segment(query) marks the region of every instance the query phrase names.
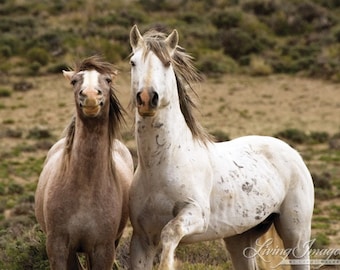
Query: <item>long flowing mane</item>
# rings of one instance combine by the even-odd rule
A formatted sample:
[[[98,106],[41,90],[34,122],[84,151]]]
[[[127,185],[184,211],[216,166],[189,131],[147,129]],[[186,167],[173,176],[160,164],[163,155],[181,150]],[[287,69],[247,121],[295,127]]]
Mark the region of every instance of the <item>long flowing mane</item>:
[[[192,86],[193,83],[201,82],[202,78],[192,63],[193,58],[185,52],[185,50],[178,45],[172,57],[169,53],[165,41],[166,36],[164,33],[154,30],[150,30],[143,35],[143,39],[147,48],[144,52],[144,58],[151,50],[161,60],[164,65],[172,64],[175,74],[177,85],[177,89],[179,97],[180,107],[182,113],[188,126],[192,133],[194,138],[205,142],[213,140],[212,136],[199,124],[194,115],[193,110],[198,108],[188,92],[188,89],[197,96],[195,91]]]
[[[109,146],[111,150],[114,139],[118,136],[121,122],[124,121],[123,115],[124,109],[116,96],[115,91],[113,84],[111,84],[110,93],[110,98],[109,121],[109,139],[110,137]],[[101,57],[97,56],[93,56],[88,58],[87,58],[76,64],[74,71],[77,73],[81,71],[91,70],[95,70],[101,74],[105,74],[116,75],[117,72],[113,65],[107,62],[103,61]],[[73,116],[71,122],[65,130],[66,142],[66,146],[65,148],[67,153],[71,152],[74,137],[75,129],[76,116]]]

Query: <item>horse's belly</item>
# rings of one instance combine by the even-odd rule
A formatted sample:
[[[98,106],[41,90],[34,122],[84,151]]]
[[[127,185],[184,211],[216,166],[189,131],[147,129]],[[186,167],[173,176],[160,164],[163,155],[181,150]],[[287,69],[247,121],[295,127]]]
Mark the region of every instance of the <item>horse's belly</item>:
[[[268,216],[273,213],[276,213],[275,208],[272,208],[268,215],[263,215],[262,217],[256,216],[250,216],[246,217],[241,215],[232,216],[225,212],[216,213],[212,213],[211,216],[209,225],[207,229],[204,233],[186,236],[182,239],[181,243],[193,243],[201,241],[209,241],[229,237],[242,233],[255,227],[265,221]]]
[[[201,241],[213,240],[232,236],[238,234],[240,234],[256,226],[265,221],[267,217],[273,213],[279,213],[280,206],[282,202],[282,197],[274,197],[273,195],[249,194],[243,195],[238,192],[239,196],[231,196],[229,193],[212,195],[213,200],[211,203],[211,209],[208,228],[204,233],[187,236],[181,241],[184,243],[191,243]]]

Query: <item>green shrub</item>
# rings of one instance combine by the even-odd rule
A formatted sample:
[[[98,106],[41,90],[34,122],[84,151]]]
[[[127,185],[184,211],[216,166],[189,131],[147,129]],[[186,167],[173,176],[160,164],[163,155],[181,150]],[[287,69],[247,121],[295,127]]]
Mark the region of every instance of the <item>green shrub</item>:
[[[291,142],[300,144],[304,143],[308,140],[308,136],[302,131],[297,129],[291,128],[292,129],[287,129],[279,132],[274,135],[274,137],[279,137],[277,138],[285,139]]]
[[[3,124],[10,125],[15,123],[15,120],[10,118],[6,118],[8,119],[4,119],[2,122]]]
[[[11,182],[8,186],[8,194],[23,194],[24,190],[24,187],[23,186],[13,182]]]
[[[31,62],[33,63],[36,62],[44,66],[45,65],[49,62],[49,58],[50,58],[49,54],[46,50],[42,48],[35,47],[30,49],[29,49],[27,53],[27,59]]]
[[[326,143],[328,141],[330,137],[328,133],[326,132],[311,132],[309,137],[310,137],[312,143]]]
[[[35,74],[36,76],[39,71],[41,67],[41,64],[39,62],[35,61],[31,63],[30,62],[28,69],[28,74],[34,76]]]
[[[23,133],[22,130],[18,129],[14,129],[8,128],[10,129],[7,129],[5,133],[6,137],[13,138],[21,138]]]
[[[10,97],[12,93],[12,91],[8,89],[4,88],[0,88],[0,97]]]
[[[223,10],[219,11],[216,11],[211,14],[211,20],[214,25],[218,28],[222,29],[226,29],[236,27],[238,27],[242,19],[242,14],[240,11],[234,10]]]
[[[292,14],[281,11],[272,15],[270,22],[270,26],[275,33],[280,36],[295,35],[304,33],[309,25],[300,17],[298,16],[291,17],[291,15]]]
[[[6,193],[6,187],[5,183],[1,182],[0,183],[0,196],[4,196]],[[3,210],[1,206],[0,208],[0,212],[2,212],[4,209]]]
[[[21,92],[25,92],[31,90],[33,88],[33,84],[30,82],[23,80],[21,81],[15,82],[13,85],[13,90],[16,91]]]
[[[329,246],[330,241],[328,236],[322,233],[317,233],[314,239],[314,241],[311,248],[314,249],[320,249],[325,248]]]
[[[312,1],[327,8],[332,9],[340,7],[340,1],[336,0],[314,0]]]
[[[45,32],[38,36],[33,40],[31,41],[30,46],[31,48],[35,47],[46,50],[46,52],[51,51],[49,52],[54,52],[55,55],[62,54],[65,50],[63,44],[63,38],[66,34],[65,31],[62,31],[54,29],[53,31],[49,32]]]
[[[50,73],[60,73],[64,70],[68,70],[69,68],[70,67],[66,64],[62,62],[58,62],[60,63],[55,63],[50,65],[47,70]]]
[[[11,47],[7,45],[3,45],[1,46],[0,47],[0,56],[7,57],[7,58],[13,55],[13,53]]]
[[[314,184],[315,187],[318,188],[322,189],[329,190],[332,188],[332,185],[330,181],[331,179],[331,175],[327,172],[325,172],[320,175],[316,173],[311,173]]]
[[[217,142],[229,141],[230,139],[229,135],[223,131],[221,130],[216,130],[212,132],[213,137],[214,137]]]
[[[47,128],[38,126],[37,127],[33,127],[33,128],[29,130],[28,138],[39,139],[43,139],[50,138],[52,135],[50,131]]]
[[[223,49],[225,54],[229,55],[235,59],[239,59],[244,56],[249,54],[258,52],[259,50],[258,44],[256,40],[250,34],[243,30],[239,28],[233,28],[231,29],[226,31],[222,31],[221,36]]]
[[[29,231],[24,232],[17,236],[12,235],[8,229],[7,235],[3,235],[2,238],[1,244],[4,255],[2,256],[1,260],[0,269],[9,269],[13,270],[20,269],[24,269],[31,270],[29,269],[42,270],[49,269],[49,265],[46,251],[45,246],[45,237],[43,233],[39,230],[38,226],[33,226]],[[7,245],[3,246],[4,239]]]
[[[228,56],[225,56],[223,53],[215,51],[210,51],[201,54],[199,59],[197,61],[197,68],[202,72],[210,76],[219,76],[226,73],[234,73],[238,71],[238,66],[237,62]]]
[[[250,11],[256,14],[257,15],[264,15],[266,16],[271,14],[277,10],[279,8],[278,3],[277,1],[267,0],[249,0],[244,2],[243,1],[242,8],[246,11]]]
[[[329,148],[332,149],[340,150],[340,132],[335,134],[330,138],[329,143]]]
[[[195,12],[189,11],[188,12],[184,12],[181,14],[180,14],[179,18],[183,21],[188,24],[196,24],[196,25],[202,22],[203,21],[203,17],[199,14]]]
[[[250,69],[250,74],[256,76],[264,76],[272,74],[273,72],[271,65],[266,62],[264,58],[258,56],[252,55],[250,59],[250,64],[249,71]]]

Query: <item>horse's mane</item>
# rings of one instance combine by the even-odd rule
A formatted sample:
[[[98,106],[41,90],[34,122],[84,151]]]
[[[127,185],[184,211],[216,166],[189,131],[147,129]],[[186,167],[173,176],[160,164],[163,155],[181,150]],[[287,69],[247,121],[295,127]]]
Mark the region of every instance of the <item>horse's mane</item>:
[[[196,119],[192,111],[198,108],[188,92],[188,89],[197,96],[196,91],[192,88],[192,83],[196,83],[202,81],[202,78],[193,64],[193,57],[186,53],[183,47],[177,46],[172,56],[170,55],[165,41],[166,37],[165,33],[159,32],[155,30],[150,30],[143,35],[143,39],[147,48],[144,52],[144,58],[151,50],[159,58],[164,65],[172,64],[175,74],[181,111],[185,119],[187,125],[191,131],[194,138],[205,142],[214,140],[213,138],[199,123]]]
[[[123,115],[124,109],[116,96],[115,91],[113,84],[111,84],[110,93],[109,123],[109,146],[111,150],[114,139],[118,137],[120,125],[122,121],[124,121]],[[97,56],[91,56],[93,57],[86,58],[80,62],[75,65],[74,71],[77,73],[81,71],[91,70],[95,70],[102,74],[108,74],[112,76],[117,74],[117,72],[113,65],[109,63],[104,61],[101,57]],[[76,116],[73,116],[71,122],[65,130],[66,144],[66,151],[69,153],[71,150],[73,142],[75,130]]]

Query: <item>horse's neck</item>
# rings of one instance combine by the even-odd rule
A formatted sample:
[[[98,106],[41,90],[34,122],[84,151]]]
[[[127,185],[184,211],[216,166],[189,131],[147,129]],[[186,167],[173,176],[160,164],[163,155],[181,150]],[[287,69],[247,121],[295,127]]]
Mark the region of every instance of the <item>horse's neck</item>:
[[[174,111],[174,108],[164,108],[159,111],[157,116],[153,118],[144,118],[136,114],[136,134],[139,159],[143,162],[150,162],[156,156],[164,158],[173,151],[173,147],[179,147],[180,144],[192,142],[192,134],[185,121],[184,117],[179,109],[179,111]]]
[[[70,159],[70,166],[74,172],[75,172],[84,176],[82,177],[90,179],[95,173],[99,179],[101,174],[107,173],[107,169],[110,168],[110,163],[112,158],[111,154],[108,129],[108,125],[101,125],[91,126],[87,125],[80,121],[77,121],[74,137],[74,141],[72,147]]]

